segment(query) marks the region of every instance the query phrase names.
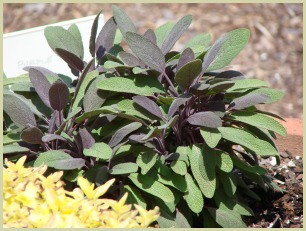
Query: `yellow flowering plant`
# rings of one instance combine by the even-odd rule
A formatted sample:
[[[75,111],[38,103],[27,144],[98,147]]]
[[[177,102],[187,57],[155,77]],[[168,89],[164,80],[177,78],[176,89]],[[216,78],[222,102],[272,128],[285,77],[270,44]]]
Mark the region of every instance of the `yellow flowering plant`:
[[[132,205],[125,204],[128,196],[126,192],[119,201],[108,199],[100,199],[116,180],[112,179],[94,189],[94,184],[90,184],[84,177],[78,177],[77,181],[80,188],[76,188],[71,192],[64,190],[64,182],[59,179],[64,175],[62,171],[53,173],[46,177],[43,174],[47,171],[47,166],[25,168],[24,164],[27,156],[24,156],[15,163],[5,160],[5,165],[3,173],[3,227],[6,228],[142,228],[148,227],[152,222],[156,221],[159,215],[159,208],[157,207],[148,211],[138,205],[134,205],[135,209],[132,209]]]

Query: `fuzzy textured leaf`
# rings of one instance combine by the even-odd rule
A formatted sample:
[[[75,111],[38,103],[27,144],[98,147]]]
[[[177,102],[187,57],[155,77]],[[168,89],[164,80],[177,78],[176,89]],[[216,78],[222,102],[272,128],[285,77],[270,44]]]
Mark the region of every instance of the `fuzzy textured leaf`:
[[[128,192],[127,204],[137,204],[141,206],[145,209],[146,209],[147,205],[143,197],[142,197],[140,192],[134,187],[128,186],[130,185],[125,185],[124,188],[125,191]]]
[[[175,69],[179,70],[186,64],[190,62],[195,59],[195,57],[194,53],[191,48],[186,48],[181,54],[177,64],[177,68]]]
[[[70,52],[60,48],[55,48],[55,52],[69,65],[75,69],[79,71],[82,71],[84,68],[84,64],[82,60],[76,55]]]
[[[160,109],[156,103],[152,100],[144,96],[135,96],[131,98],[140,106],[152,114],[156,116],[161,119],[163,119],[163,115]]]
[[[140,35],[131,32],[127,32],[126,35],[126,39],[127,43],[135,55],[145,64],[151,68],[160,72],[162,74],[165,70],[165,58],[160,48],[149,40]]]
[[[136,160],[137,165],[141,168],[141,174],[143,175],[147,174],[150,169],[155,165],[158,155],[156,153],[152,152],[143,152],[139,154]]]
[[[223,138],[232,142],[240,145],[250,150],[258,155],[263,156],[278,156],[279,154],[275,148],[268,142],[264,140],[262,140],[258,138],[251,133],[242,129],[230,127],[221,127],[217,129],[221,132]]]
[[[124,174],[133,173],[137,172],[138,168],[138,165],[135,163],[129,162],[124,163],[118,164],[112,167],[113,168],[109,170],[109,173],[113,175],[119,175]]]
[[[43,133],[42,132],[39,128],[35,127],[28,127],[22,131],[20,136],[22,140],[28,143],[33,144],[41,144],[42,142]]]
[[[237,213],[234,212],[230,210],[225,210],[208,207],[207,208],[207,209],[215,221],[224,228],[245,228],[247,227],[241,218],[241,216]]]
[[[134,131],[135,131],[141,127],[142,125],[141,123],[137,122],[133,122],[123,127],[116,131],[116,132],[112,137],[108,144],[111,147],[113,147],[120,143],[122,140],[124,138],[129,134]]]
[[[112,154],[112,149],[107,144],[102,142],[97,142],[99,143],[95,143],[94,145],[87,149],[84,149],[83,154],[86,156],[95,157],[102,161],[106,161],[110,160],[110,158]]]
[[[229,32],[221,36],[212,46],[207,53],[204,58],[203,65],[203,71],[210,71],[220,69],[228,65],[240,52],[246,45],[250,37],[250,33],[248,29],[242,28],[241,29],[237,29]]]
[[[60,160],[55,161],[52,165],[53,168],[61,170],[68,170],[79,169],[85,165],[85,160],[81,158],[74,158],[70,159],[66,159]],[[51,167],[50,164],[49,166]]]
[[[192,21],[192,17],[191,15],[187,15],[182,18],[174,25],[169,33],[165,39],[161,47],[163,54],[167,54],[172,48],[177,41],[188,28]]]
[[[179,160],[174,160],[176,161],[172,161],[170,165],[171,169],[176,173],[180,175],[184,175],[182,176],[186,175],[187,171],[187,167],[186,162]]]
[[[269,99],[269,97],[265,95],[257,93],[251,93],[237,98],[232,101],[229,106],[228,109],[234,109],[238,110],[253,106],[257,104],[261,104],[267,102]]]
[[[71,24],[73,25],[70,25],[68,29],[67,29],[74,38],[76,43],[77,43],[78,47],[80,51],[80,58],[83,59],[84,55],[84,49],[83,45],[82,36],[78,27],[76,24]]]
[[[111,17],[104,25],[102,29],[96,39],[95,47],[95,51],[98,59],[99,61],[105,53],[105,52],[109,52],[110,50],[113,46],[115,38],[116,30],[116,25],[114,19],[114,17]]]
[[[50,167],[54,167],[55,163],[59,160],[62,160],[73,159],[72,157],[63,151],[57,150],[52,150],[50,151],[44,152],[39,154],[38,158],[36,159],[34,163],[34,167],[38,167],[45,164],[49,166]]]
[[[58,80],[52,84],[49,90],[49,99],[51,107],[55,110],[56,110],[60,111],[64,109],[68,103],[70,94],[67,86],[63,81],[59,80]]]
[[[144,34],[144,37],[151,41],[152,43],[157,44],[157,39],[155,34],[153,30],[152,29],[148,29]]]
[[[187,89],[193,82],[196,77],[201,73],[202,68],[201,63],[202,65],[201,60],[197,59],[187,63],[179,69],[175,76],[175,80],[183,89]]]
[[[185,43],[184,49],[189,48],[193,49],[193,50],[199,47],[200,47],[204,50],[203,51],[208,47],[210,43],[211,37],[209,33],[204,33],[197,35],[192,38]]]
[[[253,126],[262,128],[267,129],[271,131],[273,131],[283,136],[286,136],[287,134],[286,130],[282,124],[272,118],[259,113],[244,111],[239,111],[235,112],[230,115],[230,119],[248,124]]]
[[[112,6],[113,16],[117,25],[121,32],[123,36],[125,36],[127,32],[132,32],[136,33],[136,28],[134,24],[128,15],[120,8],[114,5]]]
[[[135,77],[134,80],[126,78],[120,77],[114,77],[106,79],[105,79],[96,85],[99,89],[116,92],[120,92],[131,93],[139,95],[147,96],[151,96],[155,93],[163,93],[163,87],[156,79],[150,78]]]
[[[219,168],[224,172],[228,172],[228,173],[232,171],[233,169],[233,162],[229,154],[224,152],[225,151],[217,151],[216,154],[216,163]]]
[[[150,177],[146,175],[142,175],[137,173],[133,173],[129,175],[129,179],[140,189],[152,195],[161,199],[166,202],[174,202],[175,199],[173,194],[171,190],[170,189],[159,182]]]
[[[50,107],[49,96],[49,94],[48,93],[51,86],[50,82],[48,80],[44,74],[38,70],[33,68],[30,68],[29,71],[29,77],[34,88],[37,93],[46,106]]]
[[[52,50],[55,51],[55,48],[60,48],[68,51],[72,53],[81,58],[83,54],[82,53],[82,49],[79,45],[79,43],[73,35],[67,30],[61,27],[57,26],[50,26],[45,28],[44,33],[48,43]]]
[[[188,117],[187,121],[192,125],[204,127],[213,128],[217,128],[221,126],[222,126],[222,121],[219,116],[218,117],[215,113],[208,111],[204,112],[199,112],[192,115]]]
[[[165,40],[165,39],[169,34],[173,27],[175,23],[171,22],[168,22],[164,24],[159,27],[155,30],[156,40],[156,42],[159,47],[161,47],[163,43]]]
[[[195,183],[192,177],[188,172],[185,176],[186,181],[188,190],[186,194],[183,196],[187,203],[190,209],[195,213],[199,213],[202,211],[204,204],[204,200],[201,191]]]
[[[219,129],[213,128],[205,128],[205,127],[200,129],[200,133],[207,145],[211,148],[215,148],[221,139],[222,138],[221,133],[217,130]]]
[[[176,98],[175,99],[170,106],[169,110],[168,111],[168,118],[171,118],[173,116],[180,106],[187,102],[192,96],[191,94],[183,94]]]
[[[25,147],[21,147],[19,144],[15,143],[12,144],[4,145],[3,146],[3,154],[19,153],[25,153],[29,151],[29,149]]]
[[[36,120],[34,115],[30,107],[16,95],[15,97],[15,94],[4,94],[3,97],[3,110],[8,114],[10,118],[14,123],[16,125],[20,128],[24,128],[28,126],[28,124],[33,125],[31,126],[36,126]]]
[[[257,79],[237,79],[239,80],[235,80],[235,85],[228,89],[227,90],[226,92],[232,92],[251,89],[253,88],[266,87],[268,87],[267,82]]]

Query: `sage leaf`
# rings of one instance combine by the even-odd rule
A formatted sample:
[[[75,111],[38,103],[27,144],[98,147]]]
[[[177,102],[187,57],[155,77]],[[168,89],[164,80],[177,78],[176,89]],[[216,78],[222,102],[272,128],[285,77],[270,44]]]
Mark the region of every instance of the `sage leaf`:
[[[138,122],[134,122],[132,123],[127,125],[123,127],[116,131],[116,132],[112,137],[108,144],[111,147],[113,147],[120,143],[124,137],[125,137],[132,132],[138,129],[142,126],[142,124]]]
[[[20,145],[16,143],[12,143],[14,144],[3,145],[3,154],[21,153],[25,153],[31,151],[28,148],[20,146]]]
[[[147,96],[151,96],[155,93],[163,93],[163,87],[156,79],[150,78],[134,77],[134,81],[131,79],[120,77],[111,77],[113,78],[104,79],[97,84],[97,86],[99,89],[116,92],[120,92],[131,93],[139,95]]]
[[[228,197],[233,197],[236,192],[237,188],[237,180],[235,175],[231,173],[228,173],[220,172],[220,178],[225,192]]]
[[[204,112],[199,112],[192,115],[187,118],[187,121],[192,125],[204,127],[213,128],[217,128],[222,126],[222,121],[219,116],[218,117],[215,113],[208,111]]]
[[[26,128],[22,131],[20,136],[22,140],[28,143],[33,144],[41,144],[42,142],[43,133],[42,132],[39,128],[35,127],[29,127],[27,128]]]
[[[210,43],[211,37],[209,33],[203,33],[198,35],[197,35],[192,38],[186,42],[186,43],[183,49],[185,49],[189,48],[193,50],[194,51],[198,48],[200,47],[203,50],[208,47]]]
[[[88,86],[94,78],[98,76],[98,72],[97,71],[93,71],[87,74],[86,74],[80,86],[74,101],[73,104],[72,109],[74,109],[80,106],[82,106],[83,102],[83,100],[86,90]]]
[[[160,109],[156,103],[150,99],[144,96],[135,96],[131,98],[133,99],[133,101],[140,106],[152,114],[158,117],[158,118],[163,119],[163,115]]]
[[[132,54],[124,51],[120,52],[119,51],[119,56],[123,61],[125,63],[129,66],[131,66],[138,67],[136,66],[144,67],[145,65],[145,64]]]
[[[229,118],[235,121],[237,121],[245,123],[251,125],[255,127],[258,127],[270,130],[275,132],[283,136],[287,135],[286,129],[277,121],[273,119],[272,118],[259,113],[244,111],[238,111],[233,113],[232,113]]]
[[[203,127],[200,129],[200,133],[204,140],[207,145],[211,148],[215,148],[218,144],[222,137],[221,133],[215,128],[207,128]]]
[[[177,66],[177,70],[179,70],[186,64],[190,62],[195,59],[195,57],[194,53],[191,48],[186,48],[181,54],[179,59],[178,62]]]
[[[71,24],[67,30],[74,38],[77,45],[80,51],[80,56],[79,56],[82,60],[84,57],[84,49],[82,40],[82,36],[78,27],[76,24],[72,24],[72,26]]]
[[[156,153],[152,152],[143,152],[139,154],[136,160],[137,165],[141,168],[141,174],[143,175],[147,174],[150,169],[155,165],[158,155]]]
[[[164,24],[159,27],[155,30],[156,40],[156,44],[157,42],[158,47],[161,47],[166,38],[169,34],[173,27],[175,23],[171,22],[168,22]]]
[[[106,99],[109,94],[110,93],[101,90],[97,88],[97,84],[103,79],[106,78],[102,75],[99,75],[90,83],[84,95],[83,101],[84,111],[87,112],[100,108],[106,100]]]
[[[108,53],[113,46],[115,38],[116,30],[116,25],[114,19],[114,17],[111,17],[104,25],[101,30],[96,39],[95,48],[96,55],[98,60],[100,60],[107,51]]]
[[[84,127],[82,128],[80,128],[79,131],[78,136],[80,137],[83,149],[85,148],[89,148],[93,146],[95,142],[95,140],[92,135],[92,133],[87,129],[89,128]]]
[[[50,82],[48,80],[44,74],[38,70],[33,68],[30,68],[29,71],[29,77],[34,88],[37,93],[46,106],[50,107],[49,97],[48,93],[51,86]]]
[[[276,149],[268,142],[264,140],[262,140],[258,138],[251,133],[242,129],[238,128],[228,127],[219,127],[218,130],[220,131],[223,138],[232,142],[238,144],[247,149],[250,150],[256,154],[262,156],[277,156],[279,155]]]
[[[83,150],[83,154],[86,156],[94,157],[97,158],[102,161],[109,161],[112,154],[112,150],[110,146],[105,143],[101,142],[98,142],[94,144],[90,148],[86,148]]]
[[[68,103],[70,94],[69,91],[69,90],[66,84],[60,80],[58,80],[52,84],[49,90],[49,99],[51,107],[55,110],[56,110],[60,111],[64,109]]]
[[[210,71],[220,69],[228,65],[240,52],[246,45],[250,37],[250,33],[248,29],[242,28],[241,29],[237,29],[229,32],[221,36],[212,46],[207,53],[204,58],[203,65],[203,70],[202,72],[206,71]]]
[[[46,165],[50,167],[54,167],[56,162],[56,161],[61,160],[73,159],[72,157],[63,151],[59,150],[52,150],[50,151],[44,152],[39,154],[39,155],[35,161],[33,166],[36,167],[43,166],[41,165]]]
[[[74,158],[70,159],[66,159],[60,160],[55,161],[52,165],[53,168],[61,170],[68,170],[79,169],[85,165],[85,160],[81,158]],[[51,167],[50,164],[49,166]]]
[[[172,161],[170,165],[171,169],[176,173],[180,175],[184,175],[182,176],[186,175],[187,171],[187,167],[186,162],[179,160],[174,160],[176,161]]]
[[[65,141],[67,140],[63,137],[59,135],[55,134],[48,134],[44,135],[41,139],[41,141],[46,143],[54,140],[60,140]]]
[[[157,39],[155,34],[153,30],[152,29],[148,29],[144,34],[144,37],[151,41],[152,43],[157,44]]]
[[[150,177],[146,175],[142,175],[137,173],[133,173],[129,175],[129,179],[140,189],[146,192],[147,193],[159,198],[166,202],[174,202],[175,198],[174,199],[174,195],[170,189],[159,182]]]
[[[139,190],[134,187],[132,187],[128,185],[124,185],[124,189],[127,193],[128,191],[128,197],[126,203],[129,204],[137,204],[144,208],[145,210],[147,207],[147,205],[144,199],[139,191]]]
[[[182,18],[174,25],[162,44],[161,49],[163,53],[164,54],[168,53],[172,48],[177,41],[181,36],[188,28],[192,21],[192,17],[191,15],[187,15]]]
[[[191,100],[192,95],[190,94],[185,94],[181,95],[176,98],[175,99],[171,104],[169,109],[168,112],[168,118],[171,118],[177,111],[181,105],[185,104],[190,98]]]
[[[185,176],[185,177],[187,184],[187,189],[188,189],[187,193],[183,196],[187,203],[190,209],[195,213],[199,213],[202,211],[204,204],[204,200],[201,191],[198,187],[194,181],[192,177],[188,172]]]
[[[232,92],[245,90],[257,88],[266,87],[268,86],[266,82],[258,79],[238,79],[240,80],[235,80],[235,85],[228,89],[227,90],[226,92]]]
[[[207,209],[215,221],[224,228],[245,228],[247,227],[243,221],[242,220],[240,215],[230,210],[226,210],[218,209],[210,207],[205,208]]]
[[[126,35],[126,41],[129,46],[135,55],[145,64],[151,68],[162,73],[164,73],[165,69],[165,58],[159,47],[153,43],[149,40],[140,35],[131,32],[127,32]]]
[[[36,126],[36,120],[34,115],[30,107],[15,94],[4,94],[3,97],[3,109],[14,123],[16,125],[20,128],[24,128],[28,126],[29,124],[33,126]]]
[[[57,53],[68,65],[81,72],[84,68],[84,62],[76,55],[70,52],[60,48],[55,48],[56,55]]]
[[[229,154],[224,152],[225,151],[216,151],[216,164],[219,168],[221,170],[228,173],[232,171],[233,169],[233,162]]]
[[[269,98],[265,103],[265,104],[269,103],[273,103],[282,99],[285,94],[283,91],[277,89],[265,88],[261,88],[253,90],[252,89],[251,93],[257,93],[265,95],[269,97]]]
[[[175,76],[175,80],[183,89],[187,89],[190,86],[200,73],[202,69],[201,62],[202,61],[198,59],[187,63],[178,70]]]
[[[83,52],[82,47],[79,46],[79,43],[75,37],[67,30],[61,27],[57,26],[49,26],[45,28],[44,33],[45,36],[49,45],[54,52],[56,48],[60,48],[68,51],[72,53],[81,58],[82,58]]]
[[[138,168],[138,165],[135,163],[129,162],[124,163],[118,164],[112,167],[113,168],[109,170],[109,173],[112,175],[119,175],[124,174],[133,173],[137,172]]]
[[[134,24],[127,14],[120,8],[114,5],[112,7],[113,14],[115,21],[115,22],[120,30],[124,38],[127,32],[132,32],[136,33],[136,28]]]
[[[257,104],[260,104],[264,103],[269,100],[269,97],[265,95],[257,93],[251,93],[234,99],[230,104],[228,108],[229,109],[233,109],[238,110],[253,106]]]
[[[97,33],[98,25],[99,18],[102,11],[100,11],[96,16],[92,25],[91,29],[91,33],[89,43],[89,50],[92,57],[95,57],[95,42]]]

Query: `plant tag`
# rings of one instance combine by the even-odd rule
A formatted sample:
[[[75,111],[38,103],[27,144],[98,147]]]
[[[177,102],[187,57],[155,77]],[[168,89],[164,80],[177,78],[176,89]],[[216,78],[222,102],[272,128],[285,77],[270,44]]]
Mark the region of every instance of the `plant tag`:
[[[95,15],[76,19],[47,25],[19,31],[5,34],[3,36],[3,69],[7,77],[16,77],[26,72],[22,69],[27,66],[39,66],[47,68],[55,72],[70,76],[75,78],[67,64],[57,55],[52,50],[49,46],[44,34],[44,29],[48,26],[60,26],[66,29],[73,24],[77,25],[81,34],[84,47],[84,61],[88,61],[92,58],[88,50],[90,37],[92,24],[95,18]],[[100,31],[104,23],[104,17],[101,13],[99,20],[98,27],[98,32]]]

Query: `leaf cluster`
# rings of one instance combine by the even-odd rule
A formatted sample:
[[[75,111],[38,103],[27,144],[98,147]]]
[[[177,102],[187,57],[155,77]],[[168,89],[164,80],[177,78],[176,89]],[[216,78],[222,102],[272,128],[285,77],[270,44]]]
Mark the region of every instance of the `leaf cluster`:
[[[247,204],[248,200],[261,198],[246,186],[251,180],[265,190],[269,187],[277,188],[266,175],[266,170],[260,166],[258,159],[273,156],[279,160],[279,154],[273,141],[275,134],[286,135],[286,129],[273,118],[282,119],[275,114],[258,110],[255,105],[271,103],[283,98],[283,92],[269,88],[264,81],[247,78],[240,72],[224,69],[240,52],[247,44],[250,34],[249,30],[244,28],[231,31],[223,35],[210,46],[210,34],[204,33],[194,37],[179,51],[173,50],[174,45],[191,24],[192,18],[189,14],[175,23],[167,23],[154,30],[148,29],[143,35],[138,33],[134,24],[127,14],[117,6],[113,6],[113,15],[97,34],[99,12],[92,26],[89,49],[93,59],[87,63],[83,59],[84,50],[77,27],[73,24],[68,30],[58,27],[47,27],[44,34],[50,46],[67,64],[76,77],[74,81],[70,78],[40,67],[27,67],[28,74],[12,79],[4,79],[4,114],[5,120],[4,155],[16,160],[21,153],[28,155],[28,165],[38,166],[44,163],[54,169],[65,170],[64,176],[68,186],[73,188],[77,177],[81,175],[98,186],[116,176],[118,184],[112,188],[114,198],[122,196],[125,192],[129,193],[128,202],[138,204],[146,208],[160,207],[161,215],[158,220],[160,227],[245,227],[242,217],[254,214]]]

